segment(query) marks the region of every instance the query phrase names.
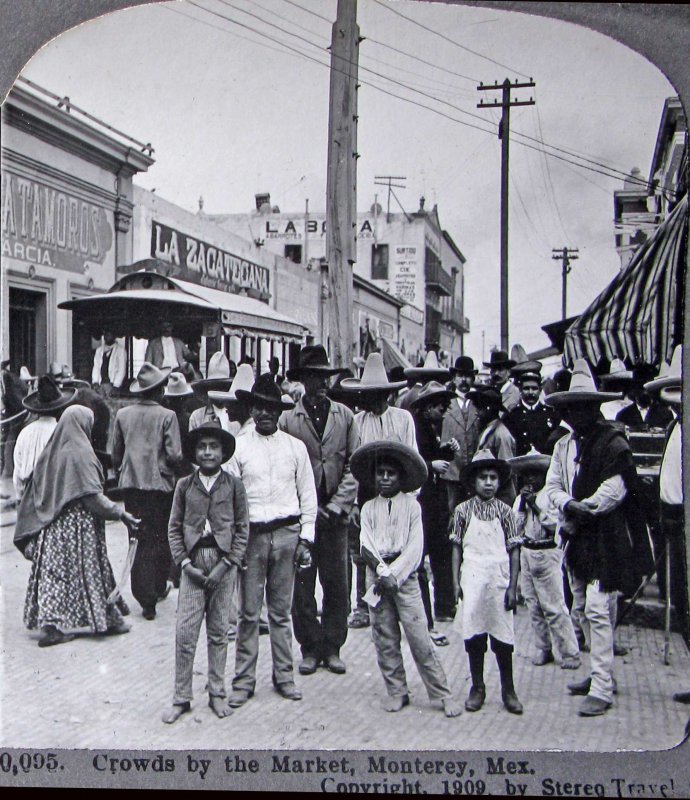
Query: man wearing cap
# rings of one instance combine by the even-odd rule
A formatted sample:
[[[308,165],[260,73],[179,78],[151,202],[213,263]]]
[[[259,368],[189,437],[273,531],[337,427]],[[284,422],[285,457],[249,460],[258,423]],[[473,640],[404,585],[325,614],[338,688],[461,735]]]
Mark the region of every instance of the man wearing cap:
[[[551,435],[558,427],[560,421],[554,410],[543,404],[540,400],[540,395],[542,386],[541,373],[536,370],[521,370],[516,374],[520,395],[520,403],[507,414],[503,421],[515,440],[516,455],[521,456],[534,449],[541,453],[550,454],[553,448],[549,441]],[[539,362],[531,362],[539,367]]]
[[[447,387],[456,394],[451,400],[447,411],[443,419],[441,435],[442,441],[457,440],[459,447],[447,469],[440,477],[446,487],[449,513],[452,513],[456,505],[467,497],[467,490],[460,480],[461,471],[470,461],[476,450],[480,432],[480,422],[476,407],[468,395],[473,386],[477,372],[472,358],[460,355],[451,369],[452,381]]]
[[[167,368],[171,370],[185,368],[195,355],[184,343],[181,339],[173,336],[173,324],[168,320],[161,320],[160,325],[160,336],[150,339],[147,346],[144,360],[159,368]]]
[[[272,676],[275,689],[285,699],[300,700],[302,696],[294,682],[290,618],[296,565],[300,570],[311,562],[310,553],[314,537],[317,500],[313,474],[305,444],[277,428],[280,414],[293,406],[282,400],[281,393],[270,374],[264,374],[254,382],[251,391],[237,390],[238,397],[250,407],[255,427],[238,438],[235,452],[229,463],[230,472],[240,477],[246,490],[249,514],[249,535],[245,559],[247,566],[240,579],[241,602],[236,647],[235,675],[229,705],[235,708],[243,705],[254,695],[259,643],[259,617],[266,589],[273,668]]]
[[[52,436],[57,424],[57,420],[64,409],[74,400],[76,389],[62,390],[54,379],[49,375],[39,377],[37,390],[22,399],[23,407],[38,417],[20,430],[15,444],[13,482],[17,499],[21,499],[24,490],[33,472],[37,460]]]
[[[141,521],[138,537],[139,541],[131,574],[132,593],[143,609],[144,618],[151,621],[156,617],[156,603],[168,594],[167,580],[171,570],[171,557],[167,532],[175,481],[175,472],[182,459],[181,442],[179,427],[175,413],[161,405],[163,388],[171,369],[162,370],[145,361],[128,391],[138,398],[133,404],[120,409],[115,416],[111,441],[112,464],[119,474],[118,489],[126,504]]]
[[[492,350],[489,362],[483,362],[483,365],[489,369],[491,386],[499,392],[501,397],[501,404],[503,408],[503,415],[508,413],[520,404],[520,393],[517,387],[510,379],[510,369],[516,366],[516,362],[508,357],[507,352],[499,350]]]
[[[114,389],[120,389],[126,375],[126,352],[123,345],[110,330],[104,330],[101,342],[94,353],[94,357],[91,380],[93,387],[98,389],[105,397],[109,397]]]
[[[381,353],[371,353],[366,360],[361,378],[346,378],[340,381],[341,394],[356,398],[361,410],[355,416],[359,437],[359,446],[378,441],[398,442],[417,450],[414,420],[409,411],[389,405],[388,398],[395,391],[405,385],[405,381],[391,382],[387,377]],[[360,554],[359,529],[359,519],[353,527],[356,535],[352,536],[349,544],[353,562],[356,567],[357,607],[348,621],[348,626],[354,628],[368,627],[370,623],[369,607],[363,599],[366,589],[366,576],[365,563]],[[361,509],[364,503],[376,496],[373,486],[366,487],[359,483],[356,509]]]
[[[623,433],[603,418],[599,409],[602,403],[617,398],[616,394],[597,391],[592,374],[585,359],[578,359],[575,363],[569,390],[552,393],[546,398],[547,404],[557,408],[573,431],[556,443],[546,481],[546,492],[560,513],[559,525],[561,536],[566,542],[565,558],[575,605],[584,606],[584,616],[590,631],[591,675],[585,681],[567,685],[571,694],[586,696],[579,710],[581,716],[601,716],[611,707],[613,692],[614,628],[611,617],[611,602],[617,591],[630,592],[634,590],[634,548],[640,548],[640,558],[651,560],[651,554],[641,552],[647,533],[641,513],[635,506],[636,474],[630,447]]]
[[[342,674],[347,670],[339,652],[347,637],[349,604],[348,583],[348,517],[356,500],[357,483],[350,471],[350,458],[359,441],[358,429],[352,413],[347,407],[328,398],[327,393],[329,379],[341,370],[330,365],[325,348],[321,345],[305,346],[300,352],[297,367],[287,371],[287,379],[302,381],[306,392],[295,407],[281,416],[279,428],[305,443],[311,461],[318,498],[318,508],[312,565],[297,574],[293,607],[293,623],[296,637],[301,647],[303,658],[299,668],[301,674],[313,674],[322,661],[331,672]],[[323,591],[323,605],[321,619],[317,617],[315,586],[317,574]]]

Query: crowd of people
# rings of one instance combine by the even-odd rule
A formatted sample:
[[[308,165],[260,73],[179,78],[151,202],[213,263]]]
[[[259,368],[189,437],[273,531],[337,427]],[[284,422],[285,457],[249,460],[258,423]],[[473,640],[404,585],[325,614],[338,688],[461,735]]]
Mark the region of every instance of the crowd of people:
[[[221,351],[210,356],[206,378],[185,368],[189,354],[167,330],[149,344],[147,358],[111,420],[108,402],[125,379],[116,341],[108,334],[95,356],[92,386],[52,367],[19,402],[31,417],[13,441],[14,483],[19,501],[14,543],[32,564],[23,615],[26,628],[41,630],[40,648],[69,642],[76,634],[115,635],[129,632],[121,590],[126,579],[146,621],[155,621],[157,604],[178,588],[174,692],[162,721],[171,724],[191,709],[193,664],[202,621],[206,623],[209,706],[222,718],[254,697],[260,634],[269,633],[273,687],[284,699],[302,699],[294,674],[292,635],[302,651],[296,672],[307,677],[322,667],[339,676],[348,670],[341,653],[350,629],[369,627],[386,691],[385,710],[396,713],[411,702],[400,643],[403,630],[429,697],[451,718],[461,713],[435,649],[449,643],[438,625],[459,615],[472,685],[463,708],[477,713],[485,702],[484,659],[489,643],[498,663],[503,705],[513,715],[524,712],[513,680],[514,612],[520,602],[527,605],[536,640],[535,668],[558,662],[564,670],[578,670],[582,652],[589,652],[590,676],[567,686],[571,694],[585,696],[578,713],[595,717],[610,710],[616,690],[614,655],[623,652],[614,637],[619,596],[629,597],[657,569],[663,547],[670,546],[674,565],[668,590],[679,615],[687,613],[681,471],[680,346],[658,376],[614,362],[594,371],[584,359],[544,380],[541,363],[494,351],[486,363],[490,381],[480,384],[473,359],[463,355],[445,369],[431,350],[417,367],[385,371],[381,353],[370,353],[359,377],[332,366],[323,345],[303,346],[296,365],[282,377],[277,358],[257,372],[249,359],[235,367]],[[644,428],[668,429],[659,482],[660,520],[645,502],[626,431]],[[104,521],[120,519],[128,529],[130,547],[122,579],[116,583],[107,553]],[[234,675],[229,693],[225,681],[228,646],[235,641]]]

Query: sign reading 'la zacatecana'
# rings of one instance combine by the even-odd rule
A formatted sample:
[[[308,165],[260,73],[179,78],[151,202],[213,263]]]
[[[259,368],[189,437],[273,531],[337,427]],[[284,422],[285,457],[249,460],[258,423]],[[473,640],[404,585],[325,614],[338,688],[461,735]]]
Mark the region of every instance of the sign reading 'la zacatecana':
[[[268,268],[255,264],[198,239],[162,224],[154,220],[152,224],[151,253],[153,257],[170,264],[177,268],[175,272],[180,278],[213,288],[234,292],[244,289],[251,289],[263,295],[268,295],[270,274]]]

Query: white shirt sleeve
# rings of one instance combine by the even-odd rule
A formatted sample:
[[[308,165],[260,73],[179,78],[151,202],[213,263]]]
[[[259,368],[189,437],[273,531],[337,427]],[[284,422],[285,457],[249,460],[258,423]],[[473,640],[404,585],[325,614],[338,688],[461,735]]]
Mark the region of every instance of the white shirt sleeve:
[[[306,446],[300,441],[301,447],[292,447],[296,452],[297,461],[296,474],[296,486],[300,507],[300,523],[301,527],[300,538],[312,543],[315,539],[315,526],[318,503],[313,471],[311,465]]]
[[[562,512],[567,503],[573,499],[569,486],[564,486],[564,476],[567,475],[566,466],[564,460],[567,456],[567,442],[562,439],[556,443],[545,481],[545,489],[555,507]]]
[[[593,513],[597,515],[609,513],[621,504],[626,497],[627,491],[622,478],[619,474],[605,480],[591,496],[581,501],[584,504],[588,506]]]

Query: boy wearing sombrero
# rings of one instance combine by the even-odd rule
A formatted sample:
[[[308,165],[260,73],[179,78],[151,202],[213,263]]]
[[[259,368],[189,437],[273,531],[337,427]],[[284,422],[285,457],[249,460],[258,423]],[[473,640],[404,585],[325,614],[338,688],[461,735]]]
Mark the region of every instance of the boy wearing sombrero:
[[[516,608],[521,536],[517,532],[515,517],[510,507],[495,497],[500,485],[510,477],[510,467],[506,461],[496,459],[489,450],[478,451],[463,473],[466,485],[472,489],[474,496],[456,507],[450,529],[450,539],[453,544],[453,577],[455,594],[462,602],[462,627],[465,647],[469,660],[472,684],[465,708],[473,712],[480,710],[486,698],[484,679],[484,659],[489,639],[498,664],[501,682],[503,704],[510,713],[521,714],[523,709],[514,689],[512,656],[514,645],[513,612]]]
[[[178,600],[176,632],[175,688],[172,707],[163,715],[163,721],[169,724],[191,709],[193,668],[196,646],[202,621],[206,621],[208,652],[208,675],[209,705],[218,717],[225,717],[232,713],[227,703],[224,677],[228,645],[227,632],[237,573],[243,562],[248,538],[248,512],[246,492],[240,479],[221,469],[221,465],[230,459],[235,449],[235,438],[217,425],[209,424],[192,430],[187,437],[188,458],[198,465],[198,471],[180,480],[176,486],[168,529],[168,537],[173,558],[182,570]]]
[[[509,460],[509,465],[521,481],[520,494],[516,497],[513,507],[517,522],[517,531],[523,537],[520,555],[521,575],[521,589],[529,611],[539,651],[532,664],[542,666],[554,661],[552,642],[560,653],[562,669],[578,669],[581,663],[575,630],[565,603],[562,568],[563,552],[555,540],[558,513],[544,488],[546,473],[550,464],[550,456],[542,454],[534,448],[527,453]]]
[[[443,669],[427,630],[419,583],[415,572],[423,556],[423,537],[420,505],[410,493],[419,488],[426,478],[427,470],[425,462],[413,449],[401,443],[380,441],[362,445],[353,455],[351,463],[352,472],[362,486],[375,489],[377,496],[364,504],[361,513],[361,553],[367,565],[367,594],[372,622],[372,636],[388,696],[382,705],[385,711],[396,712],[409,704],[409,694],[400,645],[402,627],[430,700],[442,702],[445,715],[452,718],[461,714],[461,708],[453,698]]]

